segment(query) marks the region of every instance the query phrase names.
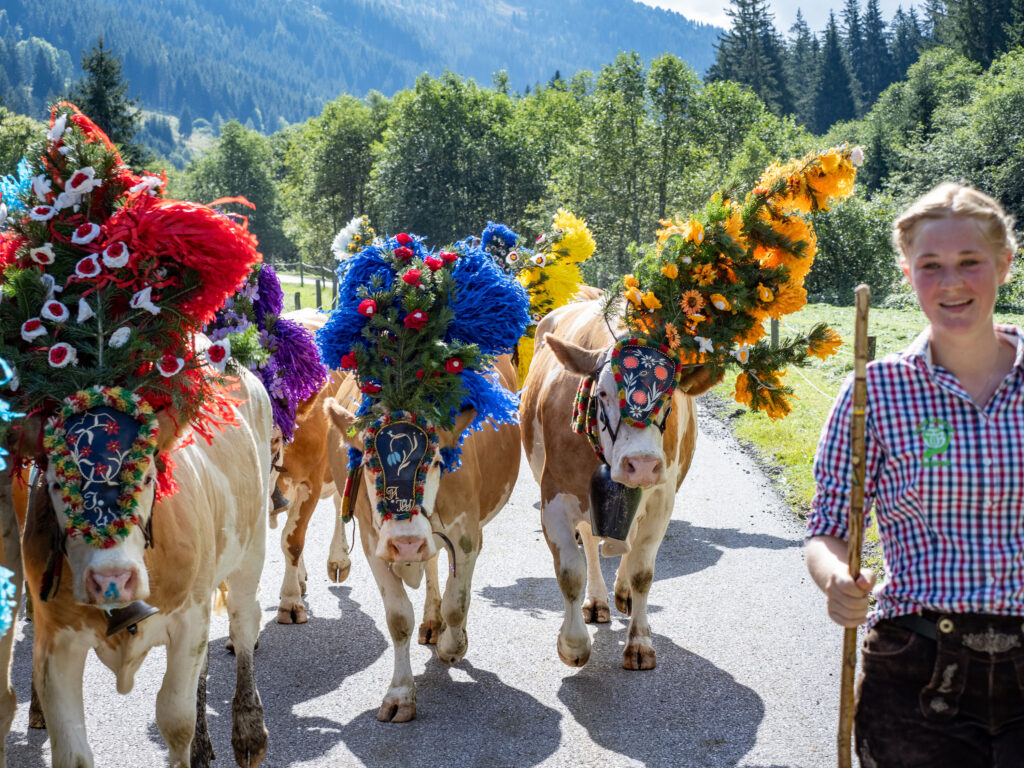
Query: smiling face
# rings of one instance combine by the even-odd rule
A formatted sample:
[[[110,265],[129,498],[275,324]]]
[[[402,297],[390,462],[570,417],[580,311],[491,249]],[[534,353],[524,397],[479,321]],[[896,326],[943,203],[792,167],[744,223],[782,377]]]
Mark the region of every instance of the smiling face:
[[[963,338],[991,332],[993,311],[999,286],[1007,277],[1012,256],[1009,250],[1000,250],[984,237],[982,230],[972,218],[960,216],[924,220],[917,226],[901,266],[916,294],[920,305],[931,324],[933,335],[942,338]]]

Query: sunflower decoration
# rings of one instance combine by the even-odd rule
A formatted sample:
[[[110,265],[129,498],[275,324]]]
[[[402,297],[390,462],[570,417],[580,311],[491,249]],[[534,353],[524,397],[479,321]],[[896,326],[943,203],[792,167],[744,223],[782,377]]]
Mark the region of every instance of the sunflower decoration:
[[[166,177],[127,168],[108,136],[74,106],[63,101],[52,109],[49,130],[29,151],[17,179],[4,184],[5,227],[0,232],[0,354],[14,369],[12,404],[20,411],[48,417],[58,413],[73,395],[96,386],[123,388],[148,409],[172,406],[183,423],[190,423],[198,433],[209,438],[214,427],[235,421],[225,383],[210,369],[208,352],[197,348],[194,338],[261,259],[255,238],[243,225],[205,205],[163,198]],[[169,470],[162,472],[159,488],[172,493]]]
[[[734,397],[740,402],[775,419],[790,413],[792,390],[782,383],[785,366],[806,364],[810,355],[825,359],[842,343],[835,331],[820,323],[805,335],[789,338],[773,349],[765,339],[765,319],[777,319],[800,310],[807,303],[804,282],[817,250],[815,232],[805,215],[816,210],[827,210],[834,202],[852,193],[857,167],[863,160],[862,149],[844,146],[768,168],[741,205],[719,194],[712,198],[703,212],[693,218],[663,221],[654,255],[641,264],[637,274],[624,276],[627,326],[678,353],[685,365],[708,365],[716,374],[730,364],[741,368]]]
[[[478,244],[490,254],[496,265],[508,274],[514,276],[525,289],[529,298],[531,322],[517,348],[518,379],[520,386],[528,372],[533,353],[535,328],[538,322],[553,310],[568,303],[584,283],[579,265],[591,256],[596,249],[596,244],[586,222],[561,207],[553,217],[551,226],[536,238],[532,248],[527,247],[516,233],[503,224],[488,222]],[[474,244],[476,240],[465,240],[462,244]]]
[[[363,396],[357,412],[357,428],[364,429],[398,411],[422,419],[435,429],[450,429],[461,409],[474,408],[478,416],[459,438],[459,446],[470,430],[479,430],[485,422],[510,423],[517,419],[518,398],[503,386],[491,369],[496,355],[511,352],[528,325],[528,299],[522,287],[498,267],[483,248],[464,243],[458,248],[430,251],[420,236],[404,233],[376,241],[339,265],[338,305],[316,336],[324,365],[355,371]],[[459,467],[459,447],[441,450],[446,471]],[[350,448],[350,462],[362,461],[362,455]]]

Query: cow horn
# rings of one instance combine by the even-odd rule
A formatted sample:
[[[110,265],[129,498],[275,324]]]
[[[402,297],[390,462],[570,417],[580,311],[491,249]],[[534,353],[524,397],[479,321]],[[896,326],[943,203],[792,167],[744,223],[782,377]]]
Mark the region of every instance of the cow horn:
[[[152,615],[158,613],[158,609],[142,601],[136,601],[124,607],[111,610],[107,614],[107,627],[106,636],[110,637],[124,630],[128,631],[130,635],[136,634],[138,623]]]

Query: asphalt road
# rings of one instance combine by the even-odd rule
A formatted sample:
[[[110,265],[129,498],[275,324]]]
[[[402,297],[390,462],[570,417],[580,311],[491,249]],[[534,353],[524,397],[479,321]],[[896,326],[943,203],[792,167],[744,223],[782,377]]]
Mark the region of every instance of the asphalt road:
[[[391,677],[392,657],[380,597],[359,546],[353,553],[352,573],[342,586],[328,582],[325,565],[334,508],[322,502],[311,525],[307,548],[309,624],[279,626],[275,620],[283,561],[273,529],[260,595],[265,619],[255,666],[271,739],[265,766],[529,766],[816,767],[833,765],[842,631],[827,622],[823,602],[804,570],[800,524],[721,424],[702,415],[695,462],[677,497],[673,518],[659,553],[649,607],[658,668],[639,673],[620,668],[627,622],[612,606],[612,623],[591,626],[595,647],[588,665],[575,670],[560,663],[554,647],[563,605],[539,523],[539,491],[524,460],[512,501],[485,530],[483,551],[474,576],[467,658],[450,668],[438,662],[431,647],[413,645],[412,662],[417,684],[418,719],[408,724],[379,724],[374,716]],[[167,755],[154,721],[155,697],[164,668],[163,648],[151,651],[129,696],[118,696],[113,675],[91,654],[86,672],[85,693],[89,738],[99,766],[163,766]],[[27,729],[32,625],[21,620],[12,675],[20,703],[7,746],[10,768],[50,766],[46,732]],[[220,768],[231,766],[230,719],[234,660],[224,649],[226,617],[213,618],[208,721]],[[603,561],[607,584],[611,586],[617,559]],[[420,617],[423,587],[412,596]]]

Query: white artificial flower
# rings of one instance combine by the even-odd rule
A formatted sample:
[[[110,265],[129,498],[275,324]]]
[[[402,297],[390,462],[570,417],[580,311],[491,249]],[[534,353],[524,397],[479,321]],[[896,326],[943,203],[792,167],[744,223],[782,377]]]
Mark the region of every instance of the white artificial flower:
[[[67,114],[61,114],[54,122],[53,126],[48,130],[47,139],[52,142],[60,141],[66,129],[67,118]]]
[[[71,243],[78,245],[84,245],[90,243],[98,237],[101,231],[100,226],[93,222],[86,222],[76,228],[71,237]]]
[[[65,186],[65,190],[74,194],[83,195],[91,192],[102,185],[102,179],[95,179],[95,170],[92,166],[88,166],[75,171],[72,175]]]
[[[25,321],[21,327],[21,336],[25,342],[30,342],[48,332],[40,318],[36,317]]]
[[[118,241],[107,246],[104,250],[102,256],[104,265],[112,269],[126,266],[130,258],[130,253],[126,245],[122,242]]]
[[[42,308],[41,313],[42,317],[53,322],[64,322],[70,317],[70,312],[67,307],[61,302],[52,299],[45,302]]]
[[[180,357],[176,357],[170,354],[166,354],[157,361],[156,366],[161,375],[168,378],[180,372],[184,366],[184,359]]]
[[[122,326],[112,333],[108,341],[108,346],[112,348],[119,348],[125,345],[128,341],[131,334],[131,330],[130,326]]]
[[[544,267],[546,263],[546,255],[542,253],[536,253],[532,258],[533,263],[538,267]]]
[[[49,242],[30,250],[30,258],[38,264],[45,266],[53,263],[56,257],[53,251],[52,243]]]
[[[143,309],[148,311],[154,315],[160,314],[161,309],[152,302],[152,287],[147,287],[133,294],[130,305],[133,309]]]
[[[699,336],[694,336],[694,340],[698,342],[700,352],[709,354],[713,352],[714,348],[713,344],[710,339]]]
[[[101,270],[98,258],[95,254],[92,254],[79,260],[76,265],[75,270],[76,277],[84,278],[91,278],[100,274]]]
[[[230,341],[227,337],[221,340],[213,343],[206,352],[207,363],[219,373],[224,373],[230,354]]]
[[[347,248],[352,242],[354,237],[359,231],[361,224],[361,217],[357,216],[350,220],[343,229],[339,231],[331,245],[331,250],[336,260],[343,261],[352,255]]]
[[[60,342],[51,347],[48,354],[48,361],[51,366],[57,368],[62,368],[77,362],[77,350],[69,344],[64,342]]]
[[[8,216],[8,210],[6,205],[0,202],[0,227],[3,227],[6,223]]]
[[[52,190],[52,181],[44,174],[40,174],[33,177],[31,181],[31,185],[33,193],[38,200],[45,201]]]
[[[56,215],[57,211],[55,207],[48,205],[37,205],[30,209],[29,214],[30,218],[35,221],[48,221]]]
[[[57,211],[69,208],[76,208],[80,201],[81,195],[72,193],[67,191],[62,191],[55,200],[53,207]]]
[[[750,349],[749,345],[744,345],[738,349],[732,350],[730,354],[741,364],[745,365],[748,361],[749,357]]]
[[[864,161],[864,154],[863,150],[859,145],[852,150],[850,157],[852,164],[856,167],[860,167]]]
[[[142,176],[142,180],[134,185],[129,189],[129,193],[133,194],[144,191],[150,194],[155,194],[157,189],[163,186],[164,183],[162,178],[151,175]]]
[[[43,286],[45,290],[45,301],[54,298],[55,294],[63,291],[63,287],[57,286],[54,277],[51,275],[45,273],[40,275],[40,282]]]
[[[95,314],[88,302],[83,297],[79,299],[77,321],[80,324],[92,318]]]

